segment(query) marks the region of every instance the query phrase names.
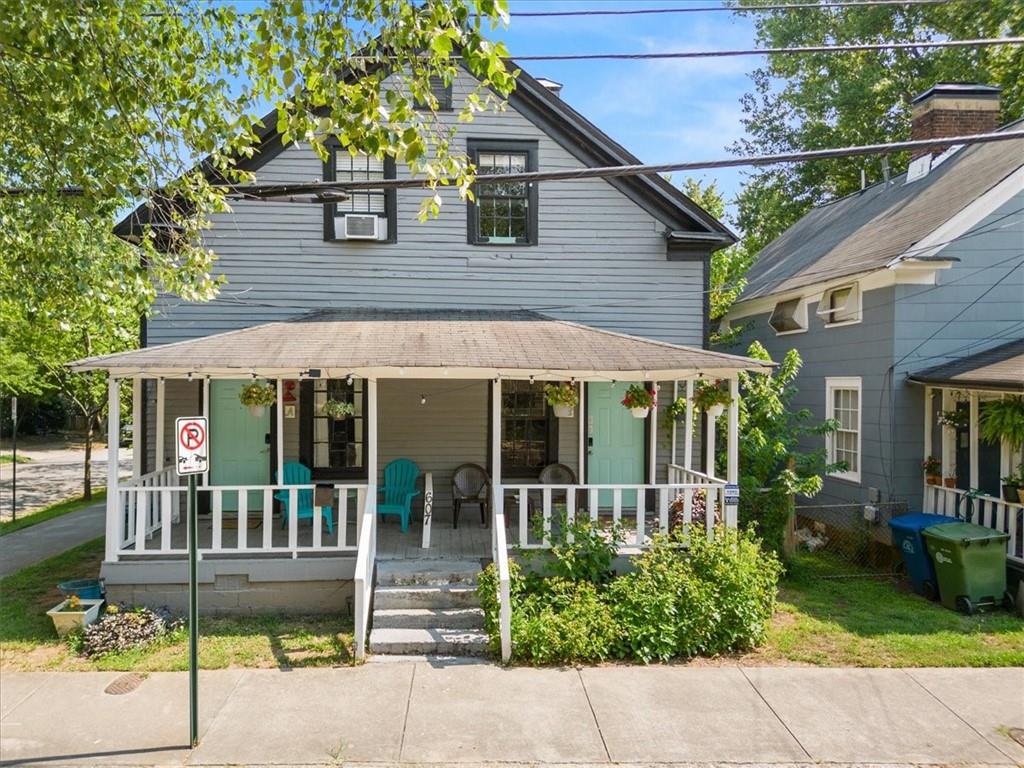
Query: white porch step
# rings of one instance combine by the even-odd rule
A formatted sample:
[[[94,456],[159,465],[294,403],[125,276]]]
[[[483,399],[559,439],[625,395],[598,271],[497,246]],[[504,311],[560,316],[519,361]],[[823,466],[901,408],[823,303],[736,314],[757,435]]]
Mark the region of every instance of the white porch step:
[[[369,646],[371,652],[380,654],[423,655],[434,655],[483,656],[489,654],[487,636],[484,632],[456,629],[438,629],[416,628],[412,629],[384,628],[375,628],[371,631]]]
[[[412,560],[379,562],[377,570],[377,584],[384,586],[423,585],[440,585],[459,584],[474,585],[481,570],[480,561]]]
[[[410,609],[422,608],[442,609],[478,607],[478,600],[473,585],[451,585],[385,586],[376,586],[374,597],[374,609]]]
[[[480,629],[483,625],[483,611],[478,608],[445,608],[439,609],[429,608],[380,609],[378,607],[373,613],[373,628],[425,628],[448,629]]]

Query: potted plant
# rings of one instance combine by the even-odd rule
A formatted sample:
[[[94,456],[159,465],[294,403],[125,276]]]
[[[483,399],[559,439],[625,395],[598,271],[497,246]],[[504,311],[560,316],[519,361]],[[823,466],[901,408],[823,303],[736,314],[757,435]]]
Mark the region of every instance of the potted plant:
[[[569,383],[550,383],[545,385],[544,390],[546,401],[553,409],[555,416],[559,418],[573,418],[574,410],[579,401],[579,395],[575,386]]]
[[[686,398],[681,396],[672,401],[665,409],[666,418],[666,422],[670,427],[674,422],[677,423],[684,421],[686,415],[687,403]]]
[[[93,623],[98,619],[99,612],[104,601],[100,599],[82,599],[76,595],[72,595],[47,612],[52,620],[58,635],[64,637],[74,630]]]
[[[276,400],[276,388],[271,383],[264,384],[254,381],[245,385],[239,392],[239,401],[247,407],[253,416],[262,416],[266,408],[274,404]]]
[[[321,415],[334,420],[339,420],[347,418],[355,414],[355,404],[350,402],[328,399],[320,408]]]
[[[1007,442],[1012,450],[1024,445],[1024,396],[1013,395],[987,402],[982,410],[979,425],[981,438],[988,442],[993,443]]]
[[[1001,478],[1003,499],[1008,502],[1015,503],[1020,503],[1021,495],[1021,490],[1024,489],[1024,461],[1017,467],[1017,471]]]
[[[947,488],[956,488],[958,479],[957,469],[954,465],[951,469],[951,475],[943,477],[943,485]]]
[[[940,485],[942,481],[941,474],[941,460],[933,456],[929,456],[921,463],[926,476],[926,482],[931,485]]]
[[[938,417],[938,421],[940,425],[953,429],[962,428],[968,426],[970,415],[969,411],[956,409],[952,409],[941,412]]]
[[[656,407],[656,393],[654,389],[649,390],[639,383],[634,383],[629,386],[621,403],[625,407],[629,409],[634,418],[646,418],[651,408]]]
[[[711,418],[716,419],[723,414],[724,408],[731,403],[731,395],[716,382],[713,383],[699,382],[695,390],[693,397],[694,406],[708,414]]]

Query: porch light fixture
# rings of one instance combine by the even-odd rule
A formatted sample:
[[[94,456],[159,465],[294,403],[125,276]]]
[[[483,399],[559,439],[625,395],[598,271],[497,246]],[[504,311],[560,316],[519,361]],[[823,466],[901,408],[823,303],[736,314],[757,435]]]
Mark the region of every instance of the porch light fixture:
[[[349,373],[346,378],[346,381],[347,385],[351,386],[353,384],[354,376],[352,373]]]
[[[193,379],[193,374],[190,370],[188,373],[187,371],[187,381],[191,382]]]
[[[535,382],[535,376],[531,374],[529,377],[529,380],[530,384],[534,384]]]
[[[420,401],[421,406],[422,406],[426,405],[427,401],[427,397],[425,394],[421,394]]]

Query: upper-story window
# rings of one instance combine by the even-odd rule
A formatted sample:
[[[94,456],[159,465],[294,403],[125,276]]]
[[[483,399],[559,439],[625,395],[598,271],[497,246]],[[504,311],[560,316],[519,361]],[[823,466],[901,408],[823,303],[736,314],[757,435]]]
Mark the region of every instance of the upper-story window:
[[[826,325],[834,325],[855,323],[861,321],[861,310],[860,293],[856,284],[850,284],[829,289],[824,292],[817,312],[823,319]]]
[[[437,105],[436,109],[439,111],[451,111],[453,108],[452,85],[450,83],[446,83],[443,77],[436,75],[431,75],[429,79],[432,97],[437,101]],[[414,107],[419,110],[426,110],[431,108],[431,105],[421,102],[418,100],[414,100]]]
[[[361,188],[348,191],[346,199],[326,204],[324,208],[324,240],[341,241],[378,241],[395,242],[397,223],[395,190]],[[391,157],[380,158],[362,153],[353,154],[336,143],[330,149],[329,157],[324,167],[324,180],[342,182],[370,182],[395,178],[395,163]]]
[[[537,184],[511,180],[510,182],[475,183],[473,191],[476,202],[470,202],[468,208],[468,239],[471,244],[512,245],[534,245],[538,242],[537,231]],[[537,170],[537,143],[532,141],[496,141],[471,139],[468,143],[468,154],[476,166],[478,175],[515,174]]]

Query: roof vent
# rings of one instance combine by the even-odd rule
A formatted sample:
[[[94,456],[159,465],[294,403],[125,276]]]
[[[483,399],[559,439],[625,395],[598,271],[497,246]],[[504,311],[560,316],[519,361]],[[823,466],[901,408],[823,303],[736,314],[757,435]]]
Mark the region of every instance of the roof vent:
[[[563,88],[563,84],[544,77],[537,78],[537,82],[550,92],[554,96],[559,97]]]

